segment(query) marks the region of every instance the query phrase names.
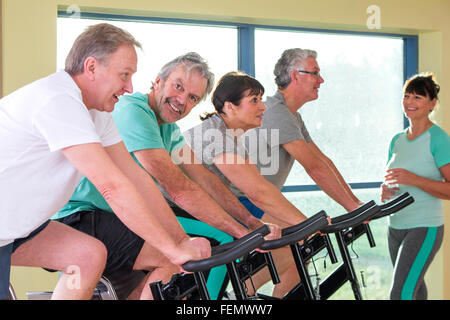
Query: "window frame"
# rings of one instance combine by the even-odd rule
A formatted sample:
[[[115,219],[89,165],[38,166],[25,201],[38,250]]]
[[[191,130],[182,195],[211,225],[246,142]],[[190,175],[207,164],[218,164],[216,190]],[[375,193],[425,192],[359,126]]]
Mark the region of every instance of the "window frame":
[[[237,55],[238,59],[238,68],[250,75],[255,76],[255,29],[261,29],[300,32],[315,32],[332,34],[353,35],[361,35],[375,37],[385,37],[398,38],[403,40],[403,75],[404,81],[411,76],[418,72],[418,36],[416,35],[356,31],[324,29],[256,24],[225,22],[210,20],[201,20],[174,18],[151,17],[127,15],[85,12],[77,12],[77,18],[86,19],[92,19],[110,21],[134,21],[139,22],[177,24],[202,25],[224,27],[233,27],[237,29],[238,35]],[[283,187],[281,191],[288,192],[319,191],[319,187],[315,184],[288,185]],[[356,182],[349,182],[351,189],[370,189],[379,188],[382,181],[362,182]],[[58,10],[57,18],[70,18],[73,14],[63,10]],[[408,119],[404,116],[404,129],[409,125]]]

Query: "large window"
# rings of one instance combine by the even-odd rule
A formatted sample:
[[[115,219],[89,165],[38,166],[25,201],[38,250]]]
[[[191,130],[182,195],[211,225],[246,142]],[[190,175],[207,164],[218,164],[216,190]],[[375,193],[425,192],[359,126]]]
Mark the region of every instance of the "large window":
[[[377,187],[384,174],[388,145],[393,135],[403,129],[404,123],[401,106],[404,77],[404,39],[396,37],[376,37],[365,35],[260,29],[255,30],[255,70],[256,78],[262,81],[269,95],[277,91],[274,81],[273,68],[284,49],[297,47],[316,50],[318,54],[317,60],[325,82],[320,87],[318,99],[306,104],[299,110],[313,140],[326,155],[330,157],[347,182],[351,183],[354,188],[354,192],[360,200],[366,202],[372,200],[379,202],[380,193]],[[363,276],[367,287],[362,290],[367,299],[388,299],[392,270],[386,243],[386,219],[370,223],[377,244],[376,248],[370,248],[367,241],[359,240],[352,246],[355,268],[361,284]],[[343,208],[321,191],[315,191],[317,187],[300,164],[296,162],[287,179],[284,194],[292,203],[306,214],[311,215],[323,209],[332,217],[344,213]],[[338,291],[332,298],[337,299],[353,299],[351,288],[348,284]],[[336,267],[329,265],[328,269],[322,270],[321,279]],[[286,192],[290,190],[297,190],[300,192]]]
[[[273,68],[282,51],[288,48],[308,48],[318,52],[318,62],[325,82],[321,86],[318,100],[303,105],[300,112],[315,143],[331,159],[362,201],[379,200],[379,188],[383,175],[390,138],[405,126],[401,108],[402,86],[406,76],[416,72],[417,58],[417,39],[410,36],[354,33],[333,31],[314,30],[213,22],[161,19],[81,13],[81,19],[74,19],[64,12],[60,12],[58,20],[58,68],[63,68],[65,58],[75,38],[86,26],[106,21],[130,31],[143,45],[143,50],[138,52],[139,60],[138,70],[133,82],[135,91],[148,92],[157,72],[166,62],[183,53],[195,51],[207,59],[217,79],[228,71],[240,69],[256,77],[264,85],[267,95],[273,95],[276,90],[273,73]],[[371,249],[365,240],[359,240],[353,245],[356,269],[366,275],[365,282],[369,285],[364,292],[367,299],[387,299],[392,271],[386,244],[386,219],[370,223],[377,246]],[[296,162],[283,190],[286,197],[308,216],[324,208],[331,216],[344,213],[342,208],[317,188],[301,166]],[[199,123],[199,114],[213,109],[208,97],[206,101],[194,109],[188,117],[178,122],[183,131]],[[354,299],[348,284],[338,291],[333,299]],[[329,265],[323,273],[331,272],[335,266]]]
[[[256,78],[262,81],[269,95],[273,94],[276,90],[273,73],[273,67],[284,49],[296,47],[315,50],[318,54],[317,60],[321,69],[321,74],[325,81],[320,87],[318,99],[306,104],[299,110],[314,141],[334,162],[346,179],[351,182],[363,182],[378,181],[383,174],[382,170],[387,156],[387,146],[392,136],[403,128],[403,118],[401,110],[403,75],[403,40],[396,38],[386,38],[355,35],[329,34],[313,32],[289,32],[257,29],[255,35],[255,52]],[[287,185],[309,184],[313,183],[297,162],[287,181]]]
[[[174,24],[138,21],[125,21],[109,20],[108,22],[124,29],[131,33],[142,45],[143,50],[138,50],[138,70],[133,77],[133,83],[134,91],[148,93],[152,84],[163,65],[178,56],[194,50],[207,60],[213,73],[217,78],[229,71],[237,69],[237,35],[235,27],[227,26],[212,26],[185,24]],[[64,68],[65,59],[75,39],[87,26],[104,22],[106,20],[92,19],[79,19],[60,17],[57,24],[58,36],[57,68]],[[205,101],[198,105],[188,116],[177,123],[183,130],[187,130],[199,122],[199,115],[206,111],[214,111],[208,96]]]

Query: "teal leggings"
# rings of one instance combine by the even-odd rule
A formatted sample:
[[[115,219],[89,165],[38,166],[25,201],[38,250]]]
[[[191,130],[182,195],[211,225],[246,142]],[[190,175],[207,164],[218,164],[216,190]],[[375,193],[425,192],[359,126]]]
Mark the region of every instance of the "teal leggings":
[[[388,228],[388,239],[389,249],[394,268],[393,281],[390,294],[390,300],[427,300],[427,290],[424,279],[425,274],[435,255],[441,246],[444,232],[444,225],[437,227],[423,227],[408,229],[400,229]]]
[[[182,217],[176,217],[187,234],[192,235],[208,238],[217,241],[219,245],[233,241],[233,238],[229,235],[205,223],[200,221]],[[207,286],[210,296],[212,300],[217,300],[221,289],[225,279],[227,271],[226,266],[222,265],[211,269],[207,281]]]

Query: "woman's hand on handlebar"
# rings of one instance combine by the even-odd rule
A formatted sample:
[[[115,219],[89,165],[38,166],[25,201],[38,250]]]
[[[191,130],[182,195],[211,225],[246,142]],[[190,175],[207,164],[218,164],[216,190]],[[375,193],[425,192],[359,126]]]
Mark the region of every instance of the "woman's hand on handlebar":
[[[270,229],[270,233],[265,236],[263,240],[267,241],[273,240],[281,238],[282,234],[282,230],[281,227],[275,224],[269,223],[265,223],[269,228]],[[262,253],[269,252],[258,248],[254,250]]]
[[[264,237],[264,240],[269,241],[269,240],[273,240],[281,238],[282,234],[282,229],[278,225],[269,223],[266,223],[270,230],[270,233]]]
[[[328,217],[326,218],[328,222],[328,226],[332,225],[331,218],[330,216],[326,216]],[[317,232],[316,233],[322,236],[327,235],[324,233],[320,232],[320,230]],[[310,235],[312,236],[308,237],[308,239],[312,237],[313,236],[315,235]]]
[[[314,233],[310,235],[304,240],[298,242],[299,245],[303,245],[305,241],[307,241],[317,235],[324,236],[327,234],[323,233],[319,230]],[[332,224],[331,219],[328,215],[326,217],[328,224],[327,224],[328,226]]]

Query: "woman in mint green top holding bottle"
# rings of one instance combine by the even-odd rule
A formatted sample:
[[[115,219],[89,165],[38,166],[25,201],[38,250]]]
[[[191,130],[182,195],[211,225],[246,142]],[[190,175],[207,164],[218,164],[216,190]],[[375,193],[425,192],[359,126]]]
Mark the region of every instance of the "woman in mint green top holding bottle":
[[[405,116],[409,119],[410,127],[394,136],[390,144],[386,176],[382,188],[382,201],[389,200],[398,193],[408,192],[414,197],[415,202],[399,212],[389,217],[388,243],[391,257],[394,267],[394,272],[390,298],[394,300],[422,300],[427,299],[427,290],[424,280],[424,276],[437,251],[441,247],[444,231],[443,200],[450,200],[450,138],[444,130],[430,120],[429,115],[435,108],[440,87],[435,80],[434,75],[429,73],[416,75],[406,81],[404,88],[403,109]]]

